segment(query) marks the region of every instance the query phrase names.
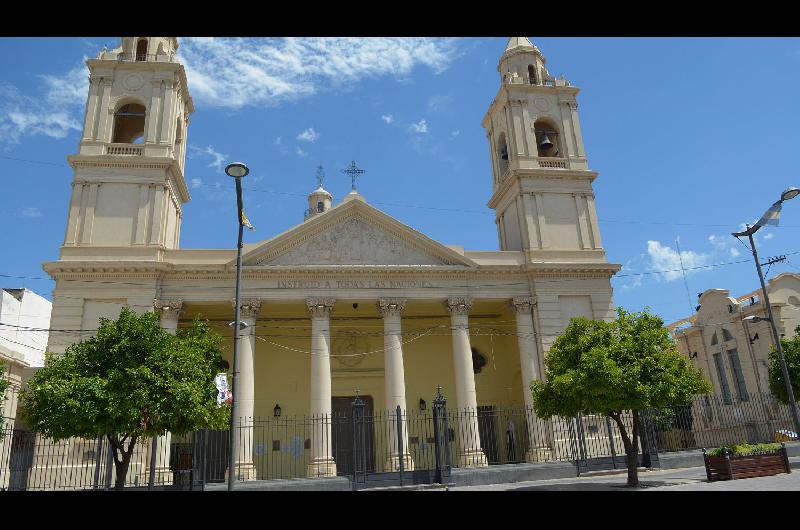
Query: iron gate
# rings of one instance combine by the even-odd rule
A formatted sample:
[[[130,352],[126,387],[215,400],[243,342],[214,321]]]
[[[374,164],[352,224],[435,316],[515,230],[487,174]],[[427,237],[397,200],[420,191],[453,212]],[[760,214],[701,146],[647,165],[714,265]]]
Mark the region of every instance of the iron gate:
[[[410,414],[399,406],[394,411],[365,413],[365,402],[357,395],[353,402],[351,415],[353,463],[352,470],[352,484],[354,490],[375,487],[385,487],[421,484],[443,483],[450,479],[452,431],[448,426],[446,402],[439,388],[430,413]]]

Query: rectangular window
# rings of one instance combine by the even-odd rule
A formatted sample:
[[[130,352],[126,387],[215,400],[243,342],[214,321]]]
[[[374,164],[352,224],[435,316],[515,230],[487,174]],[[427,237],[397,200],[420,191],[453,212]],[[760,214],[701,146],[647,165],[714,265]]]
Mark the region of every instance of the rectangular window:
[[[741,367],[737,350],[735,348],[728,351],[729,358],[732,368],[737,391],[741,401],[749,401],[749,396],[746,387],[745,379]]]
[[[732,403],[730,391],[725,371],[722,357],[720,353],[718,353],[713,355],[717,372],[718,377],[720,384],[723,396],[723,402],[726,404],[730,404]]]

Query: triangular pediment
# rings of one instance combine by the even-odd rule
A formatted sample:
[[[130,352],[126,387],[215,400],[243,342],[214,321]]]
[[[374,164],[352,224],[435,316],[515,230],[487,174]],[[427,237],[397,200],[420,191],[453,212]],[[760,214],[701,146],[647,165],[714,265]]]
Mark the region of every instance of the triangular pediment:
[[[359,200],[350,200],[291,229],[253,248],[243,256],[243,265],[250,266],[340,266],[356,265],[379,266],[446,266],[450,265],[477,266],[473,261]]]

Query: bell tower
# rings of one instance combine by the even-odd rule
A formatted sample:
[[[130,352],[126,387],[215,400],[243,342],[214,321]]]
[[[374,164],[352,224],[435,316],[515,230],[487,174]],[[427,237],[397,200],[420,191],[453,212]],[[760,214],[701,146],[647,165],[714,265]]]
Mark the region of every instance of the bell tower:
[[[492,168],[492,196],[487,206],[495,210],[501,250],[524,251],[527,261],[606,262],[601,242],[592,185],[597,173],[588,169],[580,127],[576,97],[580,90],[565,79],[556,79],[548,73],[544,54],[525,37],[511,37],[500,59],[498,67],[501,85],[482,122],[487,132]]]
[[[61,250],[61,259],[133,259],[160,260],[165,250],[178,248],[183,204],[190,200],[184,176],[187,125],[194,106],[189,94],[184,67],[175,59],[179,41],[174,37],[123,37],[117,49],[101,51],[96,58],[86,61],[90,74],[83,131],[77,154],[67,157],[74,173],[65,240]]]

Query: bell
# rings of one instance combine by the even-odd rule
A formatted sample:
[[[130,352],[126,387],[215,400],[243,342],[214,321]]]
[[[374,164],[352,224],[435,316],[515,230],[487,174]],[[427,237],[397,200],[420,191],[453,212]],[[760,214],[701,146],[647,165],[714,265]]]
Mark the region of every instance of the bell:
[[[541,143],[540,141],[539,147],[544,150],[548,150],[554,147],[554,145],[549,139],[546,133],[543,133],[543,137]]]

